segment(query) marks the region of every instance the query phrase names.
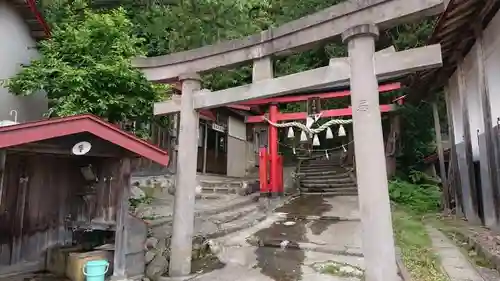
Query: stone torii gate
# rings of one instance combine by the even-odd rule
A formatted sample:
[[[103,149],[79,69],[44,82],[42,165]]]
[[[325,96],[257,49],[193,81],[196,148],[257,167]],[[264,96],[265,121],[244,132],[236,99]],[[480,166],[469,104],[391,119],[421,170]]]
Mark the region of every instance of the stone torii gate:
[[[366,268],[366,281],[393,281],[398,280],[392,227],[378,89],[378,81],[399,77],[416,71],[442,66],[441,49],[439,44],[400,52],[375,52],[375,41],[381,29],[442,12],[444,8],[443,0],[350,0],[281,26],[241,39],[228,41],[200,48],[153,58],[137,58],[133,63],[152,81],[165,82],[182,81],[182,95],[154,105],[154,113],[158,115],[180,112],[180,124],[175,201],[173,231],[171,245],[170,276],[177,277],[189,275],[191,268],[191,253],[193,233],[196,177],[197,141],[199,110],[239,103],[243,101],[273,97],[311,89],[350,85],[354,134],[355,155],[362,229],[362,245]],[[332,58],[328,66],[273,79],[272,56],[282,55],[298,49],[303,50],[317,43],[340,36],[348,46],[348,58]],[[254,61],[253,84],[213,92],[201,89],[200,72],[236,65],[246,61]]]

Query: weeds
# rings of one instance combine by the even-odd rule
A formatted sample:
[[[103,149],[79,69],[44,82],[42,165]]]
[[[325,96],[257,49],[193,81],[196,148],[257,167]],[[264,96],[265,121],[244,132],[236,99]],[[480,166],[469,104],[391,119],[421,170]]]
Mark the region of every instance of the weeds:
[[[393,222],[395,238],[397,246],[401,249],[402,260],[413,278],[413,280],[438,281],[446,281],[448,280],[446,276],[441,270],[438,259],[432,249],[432,244],[422,221],[421,216],[417,215],[412,215],[400,209],[393,210]]]
[[[397,205],[414,214],[420,214],[435,213],[440,210],[441,200],[441,196],[442,194],[436,180],[420,172],[413,171],[409,176],[407,180],[397,178],[389,182],[389,192],[391,201],[397,204]]]

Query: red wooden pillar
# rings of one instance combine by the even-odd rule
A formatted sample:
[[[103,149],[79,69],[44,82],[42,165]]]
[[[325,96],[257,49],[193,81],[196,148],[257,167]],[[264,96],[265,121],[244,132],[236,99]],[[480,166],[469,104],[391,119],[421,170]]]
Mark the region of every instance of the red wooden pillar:
[[[260,191],[261,195],[266,195],[269,193],[268,184],[268,155],[267,148],[263,147],[259,149],[259,173],[260,187]]]
[[[269,146],[270,162],[270,190],[273,197],[278,195],[279,181],[279,175],[278,170],[279,172],[278,161],[278,131],[276,127],[269,124],[269,143],[268,148]],[[274,123],[278,123],[278,116],[279,112],[277,104],[271,104],[269,110],[269,120]]]

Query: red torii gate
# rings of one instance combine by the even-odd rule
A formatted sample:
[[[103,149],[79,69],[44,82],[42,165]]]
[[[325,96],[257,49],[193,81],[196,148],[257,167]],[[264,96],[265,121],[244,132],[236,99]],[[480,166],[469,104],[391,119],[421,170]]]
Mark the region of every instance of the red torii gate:
[[[260,188],[261,194],[269,194],[273,196],[279,195],[284,193],[283,173],[282,169],[283,159],[278,154],[278,129],[269,123],[268,132],[268,149],[262,147],[259,151],[259,168]],[[239,103],[238,105],[234,105],[228,106],[238,109],[249,110],[251,106],[262,105],[269,104],[269,112],[267,117],[270,122],[277,123],[280,121],[303,120],[308,117],[308,112],[284,113],[279,113],[278,104],[306,101],[312,98],[327,99],[343,97],[350,95],[350,91],[332,92],[318,93],[302,95],[277,97]],[[324,110],[321,111],[321,117],[329,117],[352,116],[352,107],[347,108]],[[379,93],[387,92],[400,89],[402,85],[399,83],[379,85]],[[265,115],[258,116],[247,116],[245,122],[248,123],[258,123],[265,122]],[[393,111],[395,108],[395,104],[384,104],[379,106],[382,113]],[[268,161],[270,166],[269,177],[269,184],[268,181]],[[398,99],[398,103],[402,104],[402,99]]]

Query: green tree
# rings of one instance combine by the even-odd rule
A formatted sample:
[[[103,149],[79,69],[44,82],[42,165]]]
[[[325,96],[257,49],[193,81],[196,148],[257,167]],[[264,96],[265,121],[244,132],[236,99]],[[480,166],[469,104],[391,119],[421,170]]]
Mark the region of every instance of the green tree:
[[[65,116],[86,113],[91,113],[102,117],[111,122],[130,120],[146,123],[153,115],[152,111],[153,103],[164,98],[166,87],[151,84],[140,72],[131,66],[131,58],[144,54],[140,46],[144,41],[133,33],[133,25],[122,8],[100,13],[89,10],[84,3],[76,2],[71,5],[67,4],[48,16],[61,19],[57,23],[52,22],[52,37],[42,42],[39,47],[41,55],[39,59],[32,61],[31,65],[25,66],[19,74],[7,81],[8,88],[14,93],[20,95],[28,95],[36,91],[42,90],[46,92],[49,100],[49,116]]]
[[[75,38],[75,30],[82,30],[85,22],[90,14],[100,17],[113,15],[110,20],[119,20],[127,23],[119,27],[123,33],[117,41],[130,43],[120,45],[137,50],[139,45],[143,46],[146,56],[157,56],[195,48],[225,40],[239,38],[264,30],[270,27],[275,27],[336,4],[343,0],[196,0],[123,0],[119,1],[85,0],[42,0],[46,3],[45,14],[49,21],[58,28],[68,30],[67,37]],[[400,169],[405,170],[419,168],[423,158],[434,149],[432,126],[432,115],[427,104],[417,106],[405,105],[399,113],[403,115],[402,122],[402,140],[403,154],[399,159]],[[275,59],[275,76],[281,76],[327,65],[331,57],[347,56],[345,43],[329,42],[307,51]],[[398,51],[424,45],[435,24],[435,18],[431,18],[418,23],[401,25],[383,32],[379,41],[379,49],[393,44]],[[251,65],[247,64],[230,69],[212,71],[203,75],[204,87],[216,90],[251,83]],[[129,109],[122,99],[108,99],[105,90],[103,95],[97,94],[91,98],[116,102],[117,112],[124,106],[123,116],[151,115],[152,101],[144,107],[137,107],[135,115],[129,113]],[[103,52],[100,40],[96,43],[86,44],[98,51],[89,52],[86,48],[79,49],[62,50],[61,53],[75,53],[75,60],[80,62],[80,57],[92,57]],[[350,105],[350,98],[328,100],[322,108],[341,108]],[[281,110],[289,112],[304,111],[304,104],[296,103],[283,105]],[[21,92],[35,88],[24,86],[39,80],[26,76],[17,87]],[[405,92],[400,91],[382,95],[385,104]],[[89,90],[94,93],[100,93],[103,84],[90,81]],[[104,14],[93,14],[86,11],[87,4]],[[70,95],[66,95],[68,107],[73,108]],[[112,10],[122,6],[129,21],[125,20],[123,10]],[[78,108],[88,108],[88,105],[82,107],[79,103],[75,103]],[[128,63],[129,53],[122,58]],[[88,74],[93,73],[93,68],[88,68]],[[110,70],[118,68],[109,65]],[[148,84],[136,83],[146,87]],[[118,64],[115,60],[111,60],[113,64]],[[50,83],[58,87],[55,81]],[[108,65],[105,60],[101,65]],[[80,70],[78,62],[76,69]],[[70,66],[76,65],[71,61]],[[43,81],[44,85],[50,81]],[[120,16],[115,18],[114,13]],[[107,34],[108,30],[101,33]]]

